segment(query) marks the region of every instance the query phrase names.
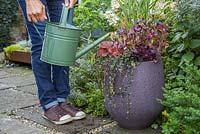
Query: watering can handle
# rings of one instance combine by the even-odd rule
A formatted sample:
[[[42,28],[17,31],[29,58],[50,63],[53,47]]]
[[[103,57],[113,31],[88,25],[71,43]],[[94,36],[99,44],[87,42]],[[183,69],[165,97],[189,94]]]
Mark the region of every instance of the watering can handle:
[[[67,25],[69,18],[69,13],[70,13],[68,8],[63,4],[62,12],[60,20],[60,25],[65,26]],[[43,41],[44,38],[43,37],[35,24],[34,22],[33,25],[36,30],[36,31],[39,35],[42,41]]]
[[[36,31],[40,37],[43,42],[44,39],[40,32],[35,24],[36,23],[32,23]]]
[[[68,22],[69,16],[69,11],[68,7],[66,7],[63,3],[63,6],[60,20],[60,25],[62,26],[66,26]]]

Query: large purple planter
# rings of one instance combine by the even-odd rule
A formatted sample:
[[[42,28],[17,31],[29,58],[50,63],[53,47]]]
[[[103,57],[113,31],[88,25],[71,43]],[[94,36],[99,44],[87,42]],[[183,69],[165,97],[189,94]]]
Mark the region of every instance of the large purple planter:
[[[162,60],[160,59],[158,63],[148,62],[142,62],[135,68],[130,69],[124,68],[119,71],[118,69],[113,73],[111,73],[109,64],[106,66],[105,81],[105,91],[104,89],[105,105],[107,110],[114,120],[116,120],[120,126],[125,128],[132,129],[143,129],[148,127],[152,124],[163,109],[163,107],[158,103],[157,99],[163,99],[163,93],[162,88],[164,85],[164,76]]]

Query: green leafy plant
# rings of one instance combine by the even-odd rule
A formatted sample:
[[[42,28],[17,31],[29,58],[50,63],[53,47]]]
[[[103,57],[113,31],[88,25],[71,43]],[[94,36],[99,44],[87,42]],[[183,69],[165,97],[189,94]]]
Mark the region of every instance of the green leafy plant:
[[[149,0],[117,0],[117,3],[118,1],[120,6],[119,8],[119,12],[118,10],[117,14],[121,20],[121,25],[125,25],[127,28],[131,28],[132,27],[132,23],[130,23],[138,20],[138,19],[145,18],[143,19],[148,20],[150,16],[151,12],[153,12],[153,11],[158,0],[153,0],[155,1]]]
[[[169,50],[169,52],[172,52],[174,56],[181,58],[180,64],[179,65],[183,64],[185,62],[190,62],[196,64],[198,67],[200,64],[200,52],[199,54],[200,46],[200,23],[199,25],[200,17],[199,13],[200,11],[200,1],[194,0],[180,0],[177,5],[177,10],[174,18],[172,24],[174,24],[172,27],[171,33],[172,33],[171,43],[175,44],[171,46]]]
[[[84,0],[75,10],[75,14],[74,19],[75,25],[77,25],[82,28],[83,32],[83,37],[88,39],[86,40],[89,40],[98,37],[106,33],[110,30],[111,27],[109,26],[107,21],[106,20],[103,16],[103,13],[104,11],[108,6],[110,2],[109,0],[95,0],[97,1],[91,0]]]
[[[99,67],[97,61],[95,61],[95,55],[90,52],[81,59],[81,61],[78,67],[73,67],[71,70],[70,80],[72,91],[71,89],[71,94],[69,98],[70,102],[80,107],[84,108],[85,112],[96,116],[100,116],[107,115],[107,113],[104,106],[104,100],[102,92],[103,86],[103,72],[102,68]],[[90,58],[88,57],[92,55],[94,55]]]
[[[200,130],[200,108],[199,110],[200,104],[200,91],[199,93],[200,86],[199,82],[200,78],[200,71],[196,66],[187,64],[186,65],[184,64],[181,69],[182,69],[183,73],[179,75],[177,75],[175,79],[168,81],[168,82],[165,86],[165,91],[164,95],[165,99],[162,103],[166,108],[165,112],[163,112],[164,117],[164,121],[162,125],[162,132],[165,134],[199,134]]]

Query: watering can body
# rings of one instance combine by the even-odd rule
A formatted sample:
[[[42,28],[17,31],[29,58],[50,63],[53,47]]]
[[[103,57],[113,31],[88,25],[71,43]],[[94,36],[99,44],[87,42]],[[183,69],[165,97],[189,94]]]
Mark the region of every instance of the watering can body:
[[[96,41],[90,44],[85,48],[77,53],[78,43],[79,45],[81,33],[81,29],[71,25],[67,24],[68,19],[68,10],[64,5],[63,7],[60,23],[59,24],[48,22],[46,25],[45,33],[44,38],[42,51],[41,56],[41,60],[47,63],[60,66],[69,66],[74,65],[75,61],[80,57],[96,46],[108,36],[108,34],[102,37]]]

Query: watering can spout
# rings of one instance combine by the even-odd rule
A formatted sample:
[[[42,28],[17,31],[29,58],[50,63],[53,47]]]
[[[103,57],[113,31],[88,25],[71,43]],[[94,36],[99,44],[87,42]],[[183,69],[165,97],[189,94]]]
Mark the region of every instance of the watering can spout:
[[[80,58],[82,56],[95,47],[100,43],[106,39],[110,34],[108,32],[107,34],[103,36],[95,41],[88,45],[84,48],[78,52],[77,51],[76,58],[76,59]]]

